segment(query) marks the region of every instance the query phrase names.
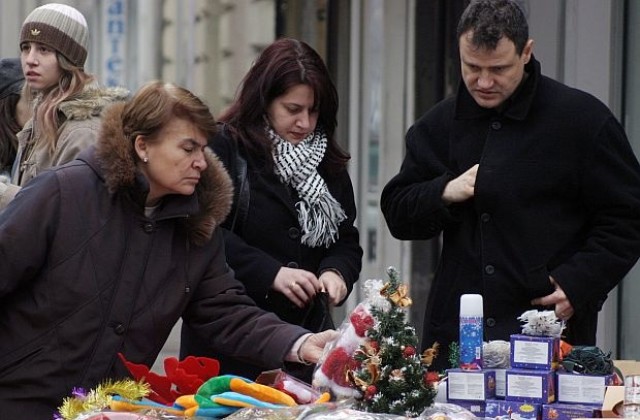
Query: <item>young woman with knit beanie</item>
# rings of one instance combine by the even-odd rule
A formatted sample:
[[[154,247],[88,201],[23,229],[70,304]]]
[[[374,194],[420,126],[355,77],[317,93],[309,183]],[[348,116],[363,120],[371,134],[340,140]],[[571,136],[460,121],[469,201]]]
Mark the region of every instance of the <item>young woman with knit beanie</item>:
[[[26,85],[25,94],[34,100],[33,116],[18,135],[18,149],[11,176],[11,184],[0,183],[0,209],[4,208],[13,198],[20,188],[45,169],[66,163],[74,159],[80,151],[95,143],[102,110],[112,103],[126,99],[127,91],[120,88],[102,88],[96,84],[93,76],[85,72],[84,67],[87,56],[88,40],[88,29],[86,19],[77,9],[64,4],[50,3],[34,9],[27,17],[22,26],[20,38],[21,63]]]
[[[317,52],[307,44],[296,39],[282,38],[274,42],[263,51],[245,77],[234,101],[219,119],[224,123],[210,145],[229,170],[237,184],[233,211],[224,224],[228,264],[245,286],[248,293],[260,307],[274,313],[284,320],[314,331],[331,328],[330,308],[342,304],[348,296],[359,276],[363,251],[359,244],[359,233],[355,224],[356,208],[352,184],[347,168],[350,157],[338,144],[335,134],[338,96],[325,64]],[[182,332],[181,355],[215,356],[221,363],[221,371],[240,375],[254,379],[265,368],[210,349],[186,324]],[[310,383],[313,366],[299,367],[289,367],[289,372]],[[264,351],[262,342],[255,344],[257,354]]]

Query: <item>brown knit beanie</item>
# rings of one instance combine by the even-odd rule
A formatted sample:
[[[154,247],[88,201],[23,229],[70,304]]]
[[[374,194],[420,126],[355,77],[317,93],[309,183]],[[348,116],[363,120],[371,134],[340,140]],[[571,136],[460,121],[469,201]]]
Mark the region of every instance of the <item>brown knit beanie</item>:
[[[48,46],[63,54],[74,66],[83,67],[87,57],[88,39],[88,27],[85,17],[76,9],[67,5],[56,3],[50,3],[36,8],[28,15],[23,24],[20,39],[20,44],[27,42],[37,42]]]

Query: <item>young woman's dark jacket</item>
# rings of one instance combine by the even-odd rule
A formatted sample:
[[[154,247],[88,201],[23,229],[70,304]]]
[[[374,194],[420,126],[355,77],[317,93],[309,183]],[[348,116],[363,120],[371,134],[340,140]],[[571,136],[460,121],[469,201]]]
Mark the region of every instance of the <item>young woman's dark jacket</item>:
[[[427,239],[443,233],[442,254],[426,308],[422,345],[429,346],[437,340],[445,350],[449,342],[458,340],[459,297],[464,293],[480,293],[484,296],[485,340],[509,339],[510,334],[522,331],[517,317],[531,308],[530,300],[553,293],[550,274],[565,292],[576,312],[567,325],[566,338],[572,344],[595,344],[597,314],[608,294],[634,265],[640,252],[640,168],[621,126],[606,106],[589,94],[568,87],[541,75],[539,63],[533,58],[525,69],[529,76],[501,112],[479,107],[462,84],[456,97],[442,101],[413,125],[406,135],[406,156],[400,171],[383,189],[381,207],[391,232],[397,238],[406,240]],[[475,197],[465,202],[446,206],[441,197],[446,184],[477,163],[479,167],[475,187]],[[438,357],[438,366],[447,367],[447,357]]]
[[[51,419],[54,410],[75,387],[91,388],[108,377],[119,377],[128,373],[116,355],[121,352],[132,362],[152,365],[175,323],[180,317],[219,351],[275,368],[280,367],[293,342],[307,330],[285,323],[257,308],[226,265],[222,231],[217,227],[229,211],[232,198],[232,184],[221,163],[210,152],[207,157],[208,166],[193,196],[167,196],[153,218],[144,217],[144,205],[149,186],[136,168],[119,124],[122,105],[116,105],[110,109],[96,150],[90,148],[76,160],[56,169],[43,172],[21,191],[0,216],[0,405],[1,418]]]
[[[362,250],[359,244],[359,233],[354,224],[356,213],[352,183],[346,168],[336,173],[327,173],[325,162],[320,163],[318,171],[325,181],[332,195],[342,206],[348,218],[339,225],[339,238],[329,247],[310,247],[300,243],[301,234],[295,204],[298,200],[295,190],[284,185],[270,169],[265,169],[263,162],[249,156],[239,147],[241,155],[246,159],[249,189],[248,211],[235,210],[223,224],[228,263],[235,272],[236,278],[243,282],[249,294],[261,308],[273,312],[286,321],[300,325],[304,318],[306,310],[298,308],[282,294],[270,289],[278,271],[283,267],[288,267],[304,269],[319,275],[324,269],[336,268],[344,278],[349,294],[358,278],[361,268]],[[231,137],[229,127],[224,127],[209,144],[234,178],[237,173],[237,145]],[[254,376],[260,373],[265,367],[244,365],[214,354],[222,360],[222,365],[230,371],[247,376]],[[189,336],[186,328],[183,333],[182,354],[200,354],[205,349]],[[235,211],[239,215],[231,232]]]

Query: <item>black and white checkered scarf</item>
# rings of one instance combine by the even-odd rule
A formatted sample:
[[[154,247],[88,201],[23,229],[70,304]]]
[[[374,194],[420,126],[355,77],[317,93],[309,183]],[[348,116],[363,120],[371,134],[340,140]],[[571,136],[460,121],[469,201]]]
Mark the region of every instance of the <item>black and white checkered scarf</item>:
[[[283,183],[291,185],[298,193],[301,200],[296,205],[299,222],[303,232],[301,243],[313,247],[323,246],[328,247],[337,240],[339,235],[338,226],[347,217],[339,202],[331,195],[324,180],[317,172],[317,168],[324,156],[327,145],[327,139],[325,133],[319,129],[310,134],[306,138],[296,145],[284,140],[271,128],[267,126],[267,132],[274,145],[272,152],[275,166],[275,172]]]

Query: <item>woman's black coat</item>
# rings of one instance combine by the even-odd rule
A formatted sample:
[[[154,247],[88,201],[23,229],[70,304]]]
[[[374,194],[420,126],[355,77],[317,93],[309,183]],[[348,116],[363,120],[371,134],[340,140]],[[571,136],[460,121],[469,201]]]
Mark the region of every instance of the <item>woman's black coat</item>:
[[[324,269],[337,269],[344,278],[349,294],[358,278],[361,267],[362,250],[359,244],[359,233],[354,224],[356,213],[352,183],[346,169],[330,175],[321,162],[319,170],[331,193],[342,206],[348,218],[339,225],[339,238],[329,247],[309,247],[300,243],[301,233],[295,205],[298,200],[295,191],[281,183],[272,170],[264,170],[261,162],[257,162],[241,151],[247,163],[248,182],[250,187],[248,211],[244,217],[241,211],[235,210],[239,215],[231,232],[234,210],[225,222],[225,243],[228,263],[259,307],[275,313],[288,322],[300,325],[307,310],[298,308],[283,295],[270,289],[279,270],[283,267],[301,268],[319,275]],[[230,172],[232,179],[236,177],[238,147],[225,127],[209,144]],[[223,369],[254,378],[264,367],[236,363],[217,354],[207,353],[221,359]],[[181,354],[199,354],[206,351],[190,335],[185,328],[182,335]],[[238,195],[233,206],[238,207]]]

